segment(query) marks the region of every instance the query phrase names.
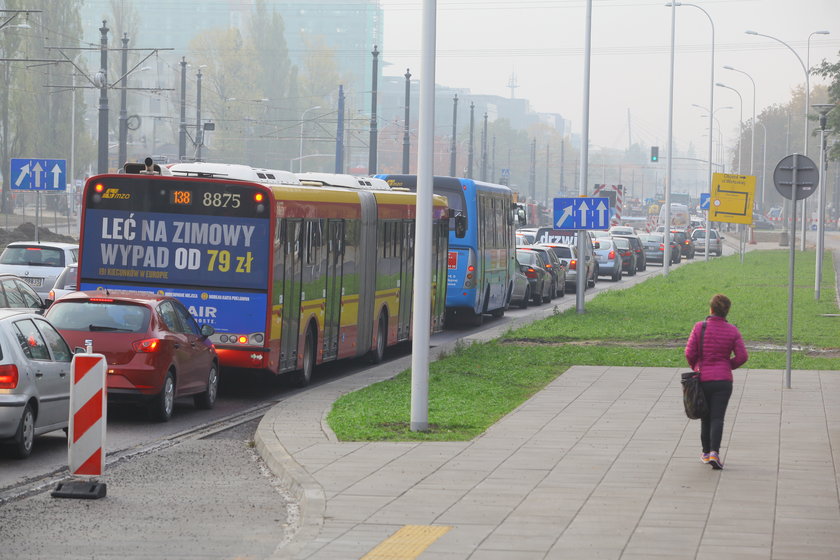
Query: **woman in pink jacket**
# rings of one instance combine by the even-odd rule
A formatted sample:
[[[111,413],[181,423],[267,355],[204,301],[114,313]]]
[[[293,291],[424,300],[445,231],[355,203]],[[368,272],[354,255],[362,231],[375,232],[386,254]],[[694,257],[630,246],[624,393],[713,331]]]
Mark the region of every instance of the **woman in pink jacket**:
[[[732,371],[745,363],[749,357],[739,330],[725,319],[732,304],[728,297],[718,293],[710,300],[710,315],[706,320],[695,324],[685,348],[685,356],[692,370],[701,372],[701,384],[708,406],[708,412],[701,419],[702,462],[709,464],[715,469],[723,469],[723,463],[720,457],[720,445],[722,437],[725,412],[732,392],[733,382]],[[701,332],[703,340],[701,349]]]

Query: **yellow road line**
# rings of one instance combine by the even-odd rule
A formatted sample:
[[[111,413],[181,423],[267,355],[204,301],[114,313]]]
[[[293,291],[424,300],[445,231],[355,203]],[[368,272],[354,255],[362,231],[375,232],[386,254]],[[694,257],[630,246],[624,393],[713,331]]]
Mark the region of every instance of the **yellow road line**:
[[[364,556],[361,560],[414,560],[435,541],[450,530],[451,526],[437,526],[405,525],[387,539],[382,542]]]

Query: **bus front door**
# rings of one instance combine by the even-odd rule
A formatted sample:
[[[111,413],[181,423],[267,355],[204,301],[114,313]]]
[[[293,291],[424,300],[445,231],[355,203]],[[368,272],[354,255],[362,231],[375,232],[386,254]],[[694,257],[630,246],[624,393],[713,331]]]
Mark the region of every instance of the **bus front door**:
[[[344,228],[345,224],[343,220],[328,220],[327,227],[327,264],[326,289],[323,346],[323,361],[336,359],[338,355],[338,348],[340,324],[340,317],[342,290],[344,243]]]
[[[301,248],[302,220],[296,219],[286,219],[284,224],[285,230],[285,236],[283,242],[283,265],[284,269],[282,291],[283,296],[281,341],[280,350],[280,371],[287,371],[297,369],[300,314],[301,282],[302,267]]]

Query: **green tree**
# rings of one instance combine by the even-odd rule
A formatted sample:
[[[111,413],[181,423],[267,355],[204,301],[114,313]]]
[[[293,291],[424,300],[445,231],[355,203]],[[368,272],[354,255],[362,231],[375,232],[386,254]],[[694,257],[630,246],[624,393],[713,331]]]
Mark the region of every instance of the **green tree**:
[[[814,74],[821,76],[830,80],[827,90],[827,103],[840,104],[840,60],[833,63],[824,60],[820,65],[813,70]],[[830,129],[835,131],[840,130],[840,111],[835,109],[828,113],[826,130]],[[835,160],[840,159],[840,143],[834,143],[831,147],[827,155],[828,159]]]
[[[196,35],[189,45],[198,65],[203,67],[202,114],[212,114],[215,118],[216,128],[213,133],[212,152],[216,160],[234,163],[249,163],[248,142],[254,136],[253,121],[254,105],[266,95],[255,86],[253,78],[258,72],[253,47],[246,43],[236,28],[207,30]]]

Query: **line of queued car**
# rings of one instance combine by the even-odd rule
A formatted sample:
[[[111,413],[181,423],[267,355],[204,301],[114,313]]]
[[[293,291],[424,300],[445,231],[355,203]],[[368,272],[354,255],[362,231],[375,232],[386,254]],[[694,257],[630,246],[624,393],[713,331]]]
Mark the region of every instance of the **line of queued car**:
[[[93,351],[104,355],[107,362],[106,383],[109,402],[130,402],[144,406],[153,420],[166,422],[172,417],[176,398],[192,395],[196,408],[207,409],[214,407],[218,391],[219,375],[218,357],[209,337],[213,332],[213,326],[198,324],[187,308],[175,298],[150,294],[99,291],[77,292],[75,287],[78,247],[69,243],[10,243],[0,256],[0,441],[15,457],[26,458],[31,454],[36,436],[68,427],[71,362],[74,353],[84,351],[87,341],[92,341]]]

